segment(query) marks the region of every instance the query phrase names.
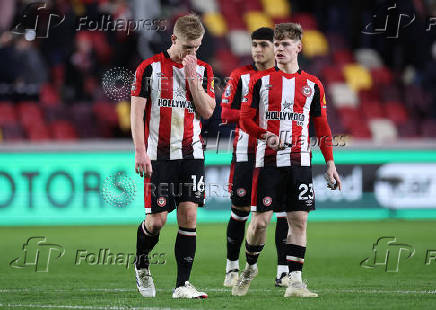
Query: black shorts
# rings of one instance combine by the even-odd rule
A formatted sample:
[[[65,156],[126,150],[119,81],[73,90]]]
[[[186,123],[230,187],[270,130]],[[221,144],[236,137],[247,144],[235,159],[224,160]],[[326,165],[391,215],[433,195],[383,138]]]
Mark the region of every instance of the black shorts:
[[[253,179],[253,191],[252,196],[251,211],[258,212],[264,212],[284,208],[285,212],[298,211],[310,211],[315,209],[315,200],[312,181],[312,172],[310,166],[295,166],[281,167],[267,166],[265,167],[255,168]]]
[[[255,165],[255,160],[254,155],[248,157],[248,161],[240,162],[232,161],[229,179],[229,191],[231,194],[231,201],[233,206],[241,207],[250,206],[251,200],[251,195],[252,181],[253,173]]]
[[[146,214],[163,212],[165,211],[170,212],[174,210],[180,202],[190,201],[202,206],[204,205],[205,195],[205,168],[203,159],[182,159],[178,160],[159,160],[151,161],[153,172],[151,178],[146,178],[144,182],[144,205]]]

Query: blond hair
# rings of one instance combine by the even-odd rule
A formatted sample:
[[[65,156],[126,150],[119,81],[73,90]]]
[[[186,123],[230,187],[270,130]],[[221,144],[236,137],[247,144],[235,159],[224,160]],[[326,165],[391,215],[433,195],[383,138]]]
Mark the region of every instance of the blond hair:
[[[282,40],[286,39],[297,40],[302,40],[303,30],[300,24],[294,23],[281,23],[275,25],[274,34],[274,40]]]
[[[198,39],[204,35],[205,31],[204,27],[198,15],[194,14],[190,14],[178,18],[175,23],[173,33],[178,37],[182,37],[188,40],[194,40]]]

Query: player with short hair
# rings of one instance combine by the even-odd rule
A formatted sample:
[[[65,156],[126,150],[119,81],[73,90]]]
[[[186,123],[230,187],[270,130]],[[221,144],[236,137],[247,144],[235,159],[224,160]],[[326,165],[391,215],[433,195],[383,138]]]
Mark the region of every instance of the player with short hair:
[[[274,31],[270,28],[263,27],[254,31],[251,36],[252,41],[251,52],[254,64],[243,66],[233,70],[224,91],[221,104],[222,110],[222,122],[227,123],[236,122],[235,136],[233,142],[233,150],[231,168],[229,179],[229,190],[231,194],[231,216],[228,223],[226,235],[227,245],[227,259],[224,286],[231,287],[236,284],[239,277],[239,260],[240,248],[244,238],[245,224],[249,216],[251,197],[252,178],[254,167],[254,153],[257,142],[256,137],[250,136],[238,126],[241,103],[248,91],[249,81],[253,75],[264,74],[278,70],[275,65],[273,42]],[[278,208],[276,213],[277,219],[275,239],[278,259],[277,274],[275,282],[275,286],[287,286],[287,280],[288,268],[286,260],[286,241],[288,230],[286,212]]]
[[[207,119],[212,116],[215,106],[212,68],[206,63],[196,58],[196,51],[200,47],[205,30],[198,16],[191,14],[177,18],[171,38],[172,44],[169,49],[143,61],[136,70],[131,93],[131,124],[135,150],[135,171],[145,177],[145,190],[144,197],[146,218],[139,226],[137,232],[137,244],[135,268],[137,287],[143,297],[154,297],[156,293],[155,286],[149,268],[149,253],[158,242],[160,230],[166,222],[168,213],[177,208],[178,233],[175,244],[175,255],[177,263],[177,276],[176,287],[173,293],[173,298],[206,298],[207,294],[196,289],[189,281],[196,250],[196,223],[197,207],[204,204],[204,156],[200,117]]]
[[[301,70],[298,64],[298,55],[302,49],[302,29],[299,24],[291,23],[276,24],[274,35],[274,54],[280,71],[270,73],[251,80],[247,102],[242,104],[240,125],[247,132],[258,139],[256,151],[256,167],[253,178],[252,201],[252,219],[249,229],[254,232],[246,236],[246,253],[247,263],[237,284],[232,288],[232,295],[242,296],[247,293],[250,283],[258,273],[257,263],[258,257],[264,246],[266,237],[266,228],[270,221],[274,207],[285,202],[288,223],[292,232],[288,237],[286,256],[289,269],[289,283],[284,296],[317,297],[316,293],[311,292],[303,282],[301,274],[306,250],[306,231],[308,212],[315,209],[315,200],[312,183],[311,154],[309,136],[309,121],[313,122],[321,150],[327,165],[328,186],[332,189],[341,188],[341,181],[334,164],[331,140],[331,133],[327,120],[325,95],[323,86],[318,78]]]

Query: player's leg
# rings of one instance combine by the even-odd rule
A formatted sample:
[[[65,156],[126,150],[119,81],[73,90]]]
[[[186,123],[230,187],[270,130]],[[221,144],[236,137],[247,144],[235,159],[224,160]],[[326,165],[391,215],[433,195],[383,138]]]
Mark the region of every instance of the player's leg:
[[[307,221],[309,212],[315,208],[312,180],[312,176],[310,167],[290,167],[290,171],[291,175],[289,179],[291,180],[290,188],[295,189],[288,202],[287,209],[287,217],[289,226],[292,228],[292,234],[289,235],[287,247],[287,258],[289,270],[289,283],[284,296],[287,297],[317,297],[318,295],[310,291],[306,286],[302,279],[302,271],[304,264],[306,249],[306,241]]]
[[[266,231],[271,219],[273,213],[271,209],[271,211],[259,212],[253,212],[251,220],[247,230],[246,241],[246,260],[249,265],[257,265],[257,259],[265,244],[266,238]]]
[[[138,226],[137,235],[136,255],[137,259],[136,260],[135,265],[137,269],[141,269],[145,268],[149,269],[149,254],[157,243],[158,244],[160,231],[166,222],[168,212],[160,212],[162,213],[148,214],[145,220]]]
[[[252,217],[247,230],[245,246],[246,254],[246,264],[245,268],[241,273],[240,277],[236,285],[232,289],[232,295],[237,296],[244,296],[248,291],[251,281],[257,276],[258,272],[257,261],[260,254],[264,247],[266,239],[266,230],[271,219],[273,212],[271,209],[271,211],[259,212],[252,212]]]
[[[224,286],[231,287],[236,284],[239,277],[239,261],[240,249],[244,238],[246,222],[249,216],[250,209],[251,187],[254,160],[250,160],[249,162],[233,162],[231,166],[231,171],[229,179],[229,184],[231,184],[231,200],[232,204],[231,211],[231,215],[227,226],[226,235],[227,251],[226,270],[226,274],[224,282]]]
[[[275,243],[277,254],[277,273],[275,281],[275,287],[288,287],[288,273],[289,273],[287,261],[286,259],[287,241],[289,229],[286,212],[285,211],[281,212],[275,212],[277,219],[275,233]]]
[[[145,297],[154,297],[156,293],[153,279],[150,270],[149,254],[158,242],[161,228],[165,225],[168,212],[174,209],[174,201],[166,193],[165,195],[160,192],[160,184],[167,182],[166,173],[162,166],[162,163],[158,161],[152,161],[153,173],[151,179],[146,178],[144,181],[144,203],[146,214],[146,218],[139,226],[137,230],[136,258],[135,267],[136,280],[138,291]]]
[[[248,227],[246,235],[246,267],[241,273],[238,283],[232,288],[232,295],[237,296],[244,296],[248,291],[251,282],[256,276],[258,272],[257,263],[258,257],[264,246],[266,238],[266,230],[272,216],[275,204],[280,203],[279,194],[280,174],[276,167],[255,168],[253,175],[252,192],[252,218]]]
[[[227,256],[226,259],[226,273],[223,285],[227,287],[231,287],[235,284],[239,277],[239,260],[240,250],[242,243],[244,239],[245,229],[246,222],[249,216],[250,206],[243,207],[239,207],[232,204],[231,211],[231,216],[228,223],[226,231]]]
[[[176,287],[184,286],[186,281],[189,281],[190,275],[196,252],[196,222],[197,204],[190,202],[181,202],[177,209],[178,232],[175,244],[175,254],[177,265],[177,274]]]
[[[198,205],[203,205],[204,201],[204,160],[182,160],[179,169],[180,180],[183,184],[182,189],[182,195],[177,198],[178,203],[177,212],[177,219],[179,227],[174,249],[177,265],[177,274],[176,287],[173,293],[173,298],[207,298],[207,294],[199,291],[189,282],[190,276],[196,253],[196,225],[197,209]]]

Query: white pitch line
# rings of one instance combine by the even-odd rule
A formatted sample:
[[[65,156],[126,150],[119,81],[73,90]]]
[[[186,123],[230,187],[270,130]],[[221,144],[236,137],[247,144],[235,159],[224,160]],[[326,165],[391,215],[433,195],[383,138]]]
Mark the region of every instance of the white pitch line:
[[[51,308],[71,309],[92,310],[171,310],[175,309],[180,310],[191,310],[184,308],[172,308],[164,307],[166,308],[154,307],[142,307],[120,306],[90,306],[68,305],[51,305],[29,304],[1,304],[0,302],[0,307],[23,308],[23,307],[30,308],[44,308],[42,309]]]
[[[350,293],[358,293],[379,294],[425,294],[434,295],[436,294],[436,290],[383,290],[377,290],[361,289],[363,290],[355,289],[337,289],[339,290],[331,289],[320,289],[316,291],[325,292],[329,292]]]
[[[391,290],[369,289],[315,289],[316,292],[337,293],[344,293],[367,294],[413,294],[436,295],[436,290]],[[138,289],[120,288],[90,288],[68,289],[32,289],[28,288],[18,289],[0,289],[0,293],[11,293],[30,292],[34,291],[51,293],[62,292],[105,292],[109,293],[130,292],[136,292]],[[216,292],[230,292],[232,289],[224,288],[204,288],[205,291]],[[250,289],[251,292],[269,292],[278,291],[278,289]],[[166,292],[171,290],[165,289],[156,289],[157,291]]]

